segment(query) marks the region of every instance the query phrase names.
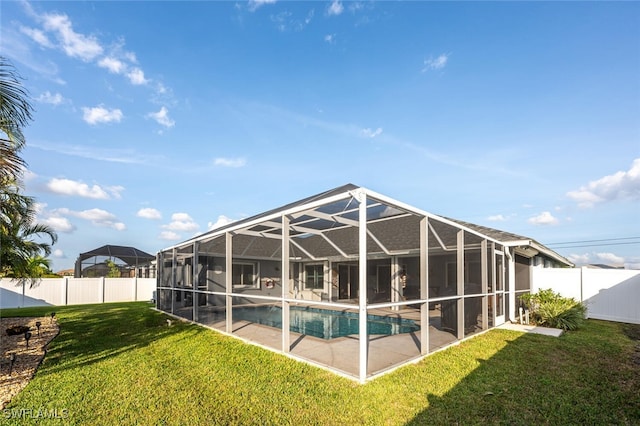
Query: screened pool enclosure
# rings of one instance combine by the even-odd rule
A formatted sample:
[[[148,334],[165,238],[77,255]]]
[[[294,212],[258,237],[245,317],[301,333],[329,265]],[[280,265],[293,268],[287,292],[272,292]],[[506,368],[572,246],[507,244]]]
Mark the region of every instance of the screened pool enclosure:
[[[513,317],[518,304],[518,296],[529,291],[529,267],[570,265],[564,258],[530,239],[433,215],[358,186],[347,185],[217,229],[161,251],[158,255],[157,309],[328,369],[363,382],[384,372],[500,324]]]

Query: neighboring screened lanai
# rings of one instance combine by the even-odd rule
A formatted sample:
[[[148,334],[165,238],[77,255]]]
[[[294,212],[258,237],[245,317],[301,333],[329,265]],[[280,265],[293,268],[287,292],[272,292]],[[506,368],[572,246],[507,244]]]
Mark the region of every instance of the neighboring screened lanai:
[[[106,263],[107,260],[114,262],[119,269],[122,276],[149,276],[150,265],[157,260],[155,256],[133,247],[112,245],[106,245],[99,248],[80,254],[75,263],[74,277],[101,276],[106,276],[109,268]]]
[[[530,239],[437,216],[361,187],[349,184],[213,230],[164,250],[158,254],[158,309],[363,382],[393,368],[501,324],[516,314],[519,296],[530,290],[530,267],[571,266],[566,259]]]

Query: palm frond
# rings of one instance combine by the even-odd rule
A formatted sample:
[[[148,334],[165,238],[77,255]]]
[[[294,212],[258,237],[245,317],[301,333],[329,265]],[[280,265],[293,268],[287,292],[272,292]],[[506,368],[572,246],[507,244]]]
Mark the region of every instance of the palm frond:
[[[16,150],[20,150],[24,145],[25,141],[21,130],[33,119],[32,115],[33,109],[29,101],[30,97],[27,91],[20,82],[21,78],[12,64],[5,58],[0,55],[0,130],[6,134]]]

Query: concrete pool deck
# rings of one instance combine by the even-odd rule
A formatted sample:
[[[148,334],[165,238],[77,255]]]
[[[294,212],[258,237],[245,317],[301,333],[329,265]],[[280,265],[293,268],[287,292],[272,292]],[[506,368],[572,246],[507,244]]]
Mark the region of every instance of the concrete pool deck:
[[[353,335],[329,339],[323,339],[290,331],[289,339],[290,343],[289,355],[297,359],[314,364],[356,379],[359,377],[359,336]],[[423,357],[420,351],[420,331],[390,335],[369,335],[367,367],[367,377],[374,376]],[[233,320],[232,335],[251,343],[282,353],[282,338],[281,329],[243,320]],[[434,352],[459,341],[451,332],[439,330],[440,314],[439,309],[430,310],[429,343],[429,351]],[[420,310],[404,309],[397,311],[389,309],[373,309],[368,312],[377,315],[410,319],[420,324]],[[219,316],[206,320],[203,314],[198,324],[226,333],[225,321]]]
[[[359,378],[359,336],[353,335],[329,339],[323,339],[290,331],[289,339],[290,345],[289,355],[297,359],[355,378]],[[368,344],[367,377],[375,376],[423,357],[420,351],[420,331],[391,335],[370,335]],[[232,336],[283,354],[281,329],[243,320],[233,320]],[[451,331],[440,330],[440,308],[430,310],[429,341],[429,352],[431,353],[447,347],[459,341]],[[494,328],[558,337],[563,334],[563,330],[513,323],[505,323]],[[420,311],[416,309],[408,309],[394,310],[384,308],[368,310],[370,314],[414,320],[420,325]],[[204,309],[199,321],[194,323],[226,333],[225,320],[218,315],[213,315],[207,320]],[[464,337],[468,338],[484,330],[477,329]],[[327,306],[318,306],[326,310]],[[192,319],[178,316],[183,319]]]
[[[290,331],[290,355],[339,372],[355,378],[359,377],[359,339],[357,335],[328,339],[319,338]],[[368,345],[367,376],[373,376],[422,357],[420,350],[420,331],[391,335],[370,335]],[[275,350],[280,352],[282,347],[281,329],[244,321],[234,321],[233,328],[233,335]],[[441,349],[457,341],[456,337],[449,332],[440,330],[433,326],[429,326],[429,346],[431,352]],[[396,317],[415,320],[419,325],[420,317],[419,310],[407,309],[396,311],[389,309],[373,309],[368,312],[375,315]],[[439,310],[430,311],[430,316],[437,318],[441,317]]]
[[[327,340],[291,332],[290,337],[291,345],[290,354],[294,356],[357,378],[359,374],[359,339],[356,335]],[[375,375],[410,361],[421,357],[419,337],[419,333],[406,333],[388,336],[370,335],[368,349],[368,375]],[[239,321],[234,323],[233,335],[275,350],[280,352],[282,343],[281,329]],[[457,340],[451,334],[430,327],[430,346],[437,350]]]

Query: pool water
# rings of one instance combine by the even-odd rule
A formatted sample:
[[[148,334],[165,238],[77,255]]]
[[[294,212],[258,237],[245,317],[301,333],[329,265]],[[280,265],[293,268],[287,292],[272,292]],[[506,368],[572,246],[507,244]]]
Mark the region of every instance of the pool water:
[[[290,331],[325,339],[330,339],[359,334],[359,325],[358,314],[354,312],[345,312],[306,307],[290,307]],[[258,306],[252,307],[233,308],[233,320],[243,320],[282,329],[282,308],[274,306]],[[368,333],[372,335],[392,335],[417,331],[421,328],[412,320],[374,315],[367,315]]]

